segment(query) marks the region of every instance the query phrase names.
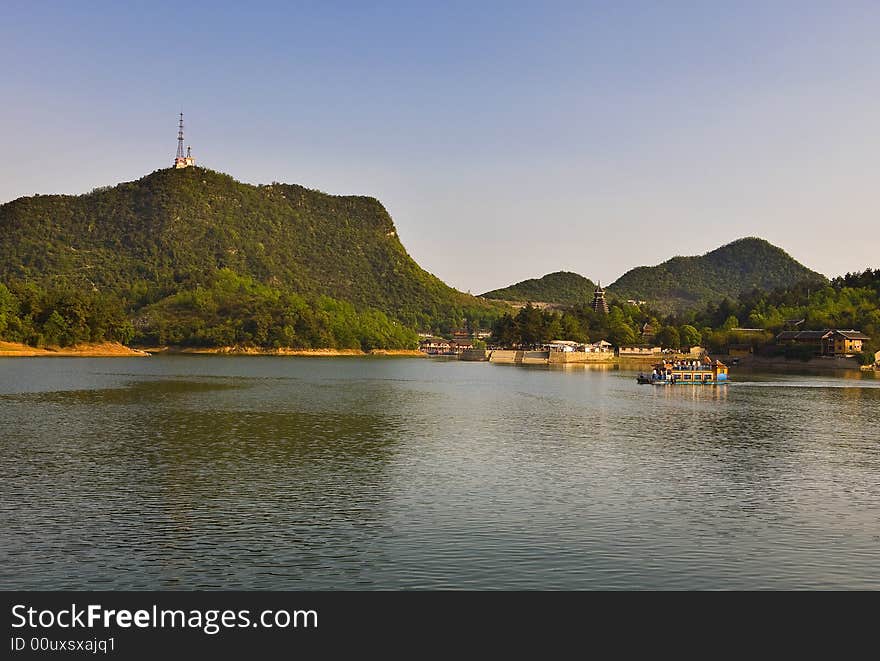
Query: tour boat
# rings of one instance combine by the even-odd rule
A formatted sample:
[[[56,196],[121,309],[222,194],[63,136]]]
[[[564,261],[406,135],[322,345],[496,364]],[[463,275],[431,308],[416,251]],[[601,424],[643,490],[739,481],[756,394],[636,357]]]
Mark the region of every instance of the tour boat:
[[[722,385],[728,383],[728,367],[720,361],[699,360],[665,361],[656,365],[651,374],[640,373],[637,378],[637,383],[641,384],[662,385]]]

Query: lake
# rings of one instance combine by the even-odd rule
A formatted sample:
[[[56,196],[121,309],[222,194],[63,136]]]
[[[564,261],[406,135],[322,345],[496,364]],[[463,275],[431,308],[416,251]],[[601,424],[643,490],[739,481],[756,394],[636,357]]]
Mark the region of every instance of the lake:
[[[880,381],[872,376],[748,375],[733,370],[730,386],[638,387],[633,373],[612,369],[518,367],[428,359],[158,356],[136,359],[0,359],[0,589],[625,589],[880,588]]]

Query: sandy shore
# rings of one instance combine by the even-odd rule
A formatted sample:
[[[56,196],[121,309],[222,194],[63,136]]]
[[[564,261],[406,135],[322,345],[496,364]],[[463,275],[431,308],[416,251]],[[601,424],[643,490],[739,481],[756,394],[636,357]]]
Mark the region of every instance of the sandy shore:
[[[200,347],[187,347],[163,346],[161,347],[145,347],[141,349],[149,354],[177,354],[200,355],[227,355],[246,356],[246,355],[326,357],[355,356],[390,356],[425,357],[424,353],[417,350],[387,350],[379,349],[366,352],[359,349],[324,349],[266,348],[233,346],[206,348]]]
[[[0,341],[0,357],[122,357],[149,356],[147,352],[137,349],[130,348],[118,343],[108,343],[81,344],[69,347],[54,347],[38,348],[23,344]]]

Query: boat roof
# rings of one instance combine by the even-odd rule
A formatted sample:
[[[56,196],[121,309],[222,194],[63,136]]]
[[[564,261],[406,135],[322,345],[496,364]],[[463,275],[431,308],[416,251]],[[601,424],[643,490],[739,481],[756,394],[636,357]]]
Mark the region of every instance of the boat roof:
[[[708,362],[699,361],[699,368],[704,369],[710,369],[717,366],[726,367],[724,363],[717,359],[715,360],[708,360]],[[674,369],[674,361],[666,360],[658,364],[654,367],[670,368],[670,367]],[[690,361],[686,360],[683,363],[682,367],[687,367]]]

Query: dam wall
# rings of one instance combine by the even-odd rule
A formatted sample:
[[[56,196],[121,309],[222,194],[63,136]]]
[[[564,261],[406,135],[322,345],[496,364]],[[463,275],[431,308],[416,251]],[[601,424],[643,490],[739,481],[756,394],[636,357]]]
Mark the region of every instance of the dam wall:
[[[615,356],[613,352],[562,352],[556,351],[550,353],[549,360],[549,364],[576,364],[611,363],[615,362]]]
[[[494,363],[517,364],[549,365],[566,364],[594,364],[599,363],[610,364],[615,362],[615,356],[612,352],[605,353],[542,351],[500,350],[490,350],[489,355],[489,361]]]
[[[463,361],[484,362],[489,360],[489,351],[481,349],[469,349],[463,351],[459,356],[459,360]]]

